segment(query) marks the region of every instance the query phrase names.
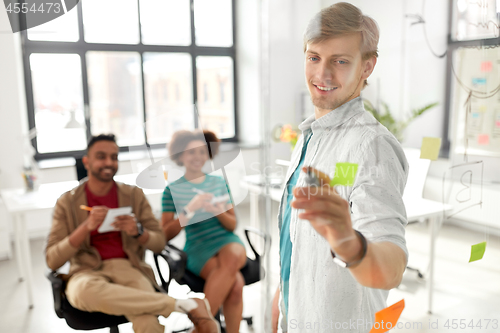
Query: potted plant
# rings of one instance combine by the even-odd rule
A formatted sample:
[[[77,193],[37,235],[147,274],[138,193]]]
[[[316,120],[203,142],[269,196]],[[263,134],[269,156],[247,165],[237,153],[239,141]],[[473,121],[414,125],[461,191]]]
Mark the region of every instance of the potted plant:
[[[391,113],[389,107],[385,102],[381,102],[382,110],[378,110],[369,100],[363,99],[365,109],[369,112],[396,137],[399,142],[402,142],[403,138],[403,132],[411,122],[415,119],[420,116],[428,110],[438,105],[437,102],[426,105],[424,107],[412,110],[409,116],[406,120],[396,120]]]

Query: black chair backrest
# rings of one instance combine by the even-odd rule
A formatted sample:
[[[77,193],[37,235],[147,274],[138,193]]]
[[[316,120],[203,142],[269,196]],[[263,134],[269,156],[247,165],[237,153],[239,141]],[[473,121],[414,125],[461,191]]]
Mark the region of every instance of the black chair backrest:
[[[173,279],[182,285],[187,285],[194,292],[203,292],[205,280],[194,273],[186,269],[187,257],[187,253],[168,243],[164,250],[159,254],[154,255],[155,265],[163,288],[168,291],[170,283]],[[270,238],[263,233],[256,229],[247,227],[244,232],[251,249],[256,259],[247,258],[246,265],[240,270],[245,280],[245,286],[260,281],[265,272],[261,266],[260,259],[261,255],[256,251],[250,239],[249,234],[254,233],[260,236],[264,239],[265,246],[263,256],[270,243]],[[158,258],[162,258],[168,263],[169,276],[167,282],[161,272]]]
[[[110,315],[98,312],[87,312],[79,310],[73,307],[66,298],[64,291],[66,286],[65,282],[61,275],[54,271],[50,271],[46,275],[51,282],[54,301],[54,310],[59,318],[64,318],[70,327],[76,330],[92,330],[110,327],[110,331],[117,331],[116,326],[128,322],[127,318],[123,316],[118,316]]]
[[[87,170],[86,170],[82,161],[82,157],[77,157],[79,158],[75,158],[75,168],[76,166],[77,177],[78,181],[79,181],[84,178],[87,177]]]

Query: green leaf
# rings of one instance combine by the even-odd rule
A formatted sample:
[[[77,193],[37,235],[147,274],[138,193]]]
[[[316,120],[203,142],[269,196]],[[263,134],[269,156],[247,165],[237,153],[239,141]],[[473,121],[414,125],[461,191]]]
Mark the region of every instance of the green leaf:
[[[387,103],[381,101],[381,108],[383,111],[377,109],[369,100],[363,99],[365,109],[373,115],[375,119],[388,129],[400,142],[403,137],[403,133],[406,128],[410,123],[412,121],[430,109],[438,105],[438,103],[432,103],[425,106],[421,108],[412,110],[409,116],[406,120],[398,121],[394,118]]]

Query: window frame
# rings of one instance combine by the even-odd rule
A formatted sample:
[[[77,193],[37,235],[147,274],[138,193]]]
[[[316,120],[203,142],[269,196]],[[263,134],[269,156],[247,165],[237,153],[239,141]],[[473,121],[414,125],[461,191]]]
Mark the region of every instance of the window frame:
[[[82,87],[87,141],[91,136],[91,124],[89,114],[90,101],[86,57],[88,51],[136,52],[140,55],[141,63],[141,79],[142,102],[144,121],[147,122],[147,111],[144,76],[144,53],[152,52],[163,53],[186,53],[191,55],[193,104],[197,104],[199,94],[203,93],[198,91],[196,60],[198,56],[227,56],[232,59],[233,85],[233,115],[234,137],[221,139],[225,142],[238,142],[237,81],[236,36],[236,0],[231,0],[232,30],[233,45],[229,47],[217,47],[197,46],[195,42],[194,0],[190,0],[191,45],[184,46],[162,45],[148,45],[142,43],[142,38],[140,18],[140,0],[136,0],[138,9],[139,39],[139,44],[121,44],[87,43],[84,38],[84,32],[82,2],[77,3],[78,15],[79,40],[75,42],[45,41],[33,41],[28,39],[28,35],[26,30],[21,31],[22,54],[29,129],[35,129],[35,117],[34,96],[29,58],[32,53],[59,54],[79,54],[81,61]],[[47,159],[69,157],[80,157],[85,154],[85,150],[81,150],[45,153],[38,152],[36,135],[31,141],[36,153],[34,157],[37,161]],[[148,144],[146,136],[146,145],[154,149],[164,148],[166,143]],[[118,148],[122,152],[129,151],[131,146],[123,146]],[[198,117],[194,114],[194,127],[199,128]],[[24,16],[20,15],[20,25],[26,24]]]
[[[449,0],[448,17],[448,35],[446,58],[446,76],[445,89],[446,93],[445,102],[445,108],[443,126],[443,131],[441,151],[441,155],[446,158],[450,158],[452,154],[451,149],[451,141],[449,136],[452,130],[450,122],[453,110],[451,110],[454,91],[452,91],[454,87],[453,85],[454,78],[452,73],[452,69],[454,52],[461,47],[485,47],[497,45],[500,45],[500,30],[499,33],[499,37],[495,38],[494,37],[462,40],[456,40],[452,37],[454,29],[453,30],[454,18],[453,19],[455,0]]]

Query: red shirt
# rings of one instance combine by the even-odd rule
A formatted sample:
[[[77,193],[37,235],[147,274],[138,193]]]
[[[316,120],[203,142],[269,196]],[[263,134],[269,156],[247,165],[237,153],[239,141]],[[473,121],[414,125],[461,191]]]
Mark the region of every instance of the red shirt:
[[[97,228],[91,232],[90,244],[98,250],[102,259],[103,260],[115,258],[128,258],[123,249],[121,234],[119,231],[115,231],[103,233],[99,233]],[[105,196],[96,196],[89,190],[87,184],[85,187],[87,198],[88,207],[99,206],[105,206],[109,208],[119,208],[118,200],[117,185],[115,184]]]

